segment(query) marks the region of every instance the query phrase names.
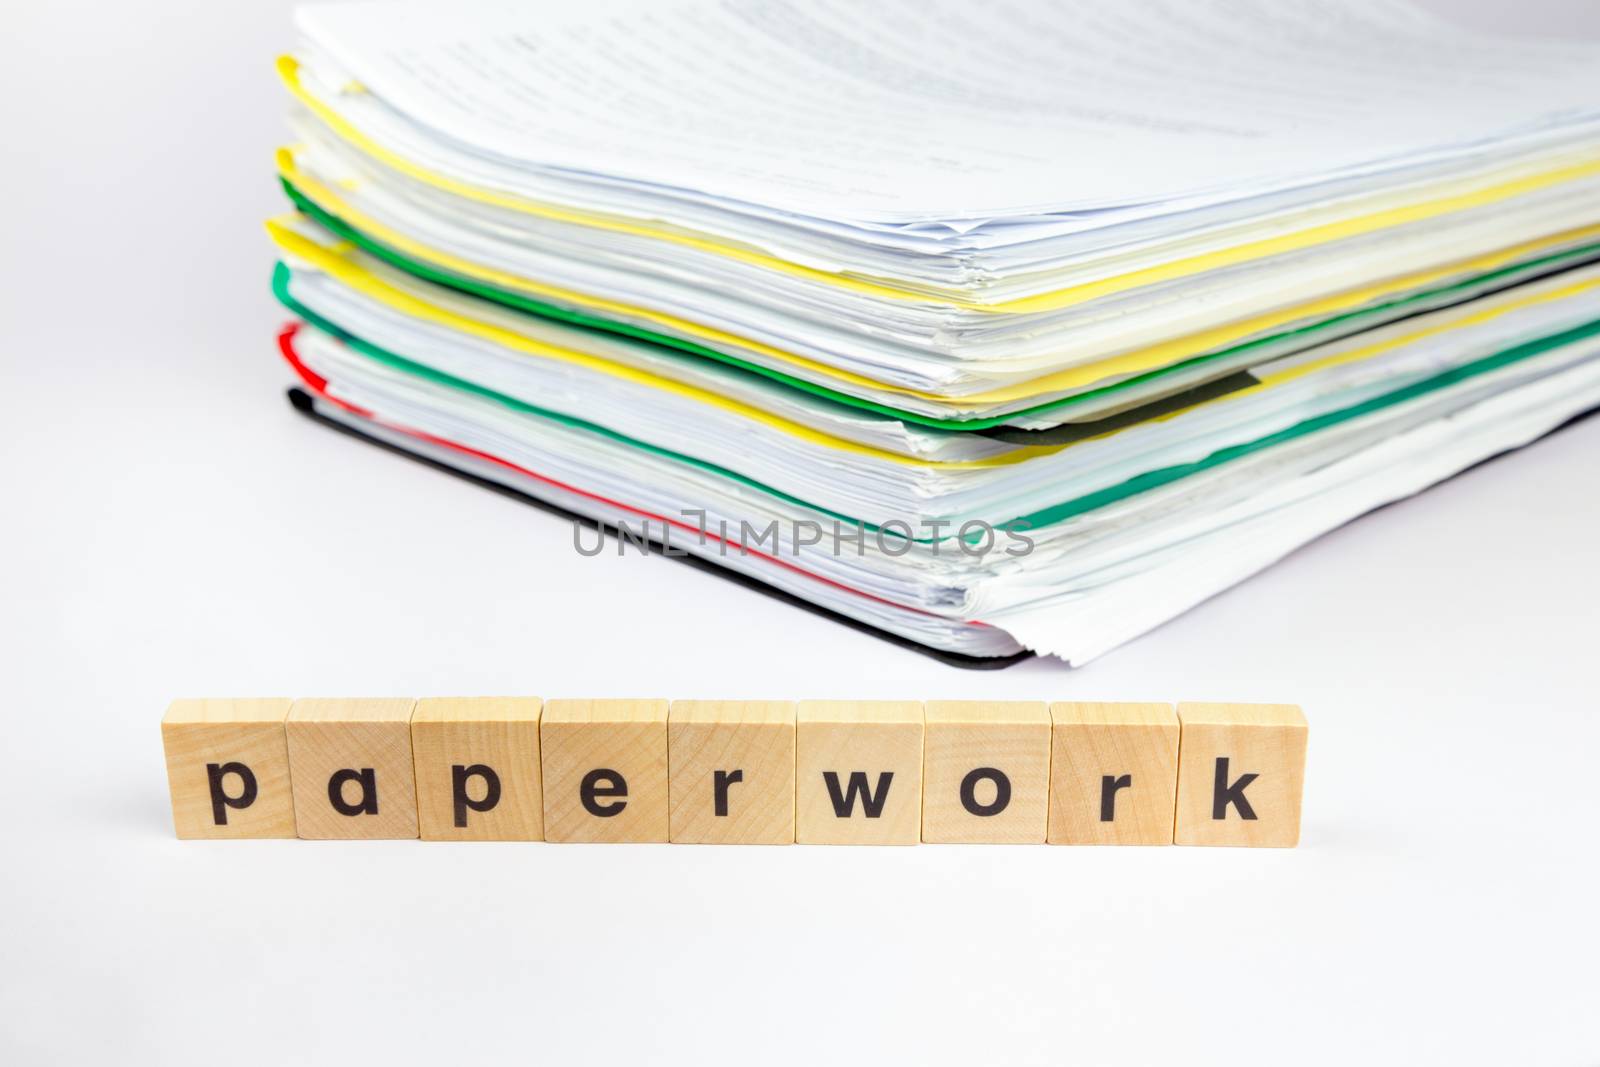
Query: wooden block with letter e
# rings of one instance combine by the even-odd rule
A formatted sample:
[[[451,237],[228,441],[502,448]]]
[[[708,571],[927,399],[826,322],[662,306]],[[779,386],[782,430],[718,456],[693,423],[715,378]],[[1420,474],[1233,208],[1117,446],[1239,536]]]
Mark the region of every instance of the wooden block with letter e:
[[[929,701],[926,706],[922,840],[931,843],[1043,843],[1045,839],[1050,785],[1051,723],[1048,708],[1043,702],[1009,701]]]
[[[795,703],[775,701],[688,701],[673,701],[668,722],[670,785],[670,840],[675,843],[788,844],[794,841],[795,784]]]
[[[293,701],[286,699],[198,699],[173,701],[161,722],[176,836],[180,838],[294,838],[296,831],[284,722]]]
[[[286,728],[298,836],[305,839],[377,839],[418,837],[418,826],[410,725],[411,712],[416,702],[413,698],[298,699],[289,712]]]
[[[1180,725],[1171,703],[1124,703],[1064,702],[1052,704],[1052,782],[1048,841],[1053,844],[1125,844],[1170,845],[1173,841]]]
[[[411,727],[420,837],[425,840],[543,840],[543,809],[539,736],[542,701],[538,698],[427,698],[419,700],[412,714]]]
[[[924,728],[923,706],[917,702],[875,701],[802,701],[797,708],[796,743],[796,841],[808,844],[916,844],[920,839],[921,796]]]
[[[1226,845],[1267,847],[1291,847],[1298,843],[1308,726],[1298,706],[1213,703],[1181,703],[1176,710],[1181,726],[1175,841],[1181,845]]]
[[[545,704],[541,725],[545,840],[553,842],[666,842],[668,838],[668,702],[664,700],[551,700]]]

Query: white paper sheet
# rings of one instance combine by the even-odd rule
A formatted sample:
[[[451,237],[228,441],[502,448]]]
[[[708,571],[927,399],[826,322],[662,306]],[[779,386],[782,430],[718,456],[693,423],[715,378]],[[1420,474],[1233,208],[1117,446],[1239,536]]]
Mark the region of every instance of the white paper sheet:
[[[999,217],[1235,197],[1533,140],[1596,118],[1594,83],[1600,49],[1576,43],[1512,41],[1464,32],[1393,0],[1127,0],[1115,4],[880,0],[590,0],[554,15],[495,0],[465,2],[312,6],[298,12],[298,27],[330,61],[436,136],[495,159],[702,192],[782,211],[842,220],[935,221],[958,233]]]

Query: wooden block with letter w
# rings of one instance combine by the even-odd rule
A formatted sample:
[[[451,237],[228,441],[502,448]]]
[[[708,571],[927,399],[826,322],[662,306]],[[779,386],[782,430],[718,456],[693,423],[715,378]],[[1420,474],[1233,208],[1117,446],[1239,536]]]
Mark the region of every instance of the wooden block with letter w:
[[[803,701],[798,705],[796,733],[796,841],[805,844],[917,844],[920,840],[924,715],[920,702],[868,701]]]

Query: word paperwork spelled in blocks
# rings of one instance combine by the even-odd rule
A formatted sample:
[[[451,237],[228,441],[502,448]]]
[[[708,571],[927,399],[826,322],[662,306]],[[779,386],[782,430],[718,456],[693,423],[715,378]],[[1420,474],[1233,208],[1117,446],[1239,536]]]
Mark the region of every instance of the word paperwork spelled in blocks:
[[[178,700],[161,720],[175,830],[180,838],[276,837],[593,842],[912,844],[920,842],[1292,846],[1299,840],[1307,731],[1304,714],[1294,705],[989,702],[558,700],[507,698]]]

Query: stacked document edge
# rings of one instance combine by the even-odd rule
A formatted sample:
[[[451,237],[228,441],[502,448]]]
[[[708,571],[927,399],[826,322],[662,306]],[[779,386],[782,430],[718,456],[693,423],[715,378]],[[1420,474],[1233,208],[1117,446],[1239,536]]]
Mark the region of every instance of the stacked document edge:
[[[500,5],[456,7],[456,38],[429,43],[439,9],[404,6],[388,21],[360,5],[303,10],[304,55],[282,64],[298,141],[279,155],[280,178],[295,210],[268,225],[281,254],[273,291],[298,320],[279,340],[311,411],[336,425],[597,522],[630,528],[830,612],[948,655],[998,662],[1030,650],[1080,663],[1168,619],[1335,526],[1557,427],[1600,402],[1600,109],[1574,88],[1584,56],[1570,47],[1508,49],[1528,66],[1520,120],[1374,167],[1348,166],[1254,191],[1211,188],[1154,202],[1051,212],[1025,202],[1007,219],[844,220],[795,212],[778,184],[765,211],[714,193],[671,193],[624,175],[517,161],[507,148],[541,149],[522,112],[476,116],[477,140],[433,124],[453,109],[438,87],[484,96],[482,55],[534,31]],[[1395,4],[1370,4],[1362,32],[1389,34],[1395,51],[1437,28]],[[667,4],[693,19],[738,18],[742,5]],[[1336,132],[1301,153],[1326,162],[1349,148]],[[882,89],[885,110],[909,90]]]

